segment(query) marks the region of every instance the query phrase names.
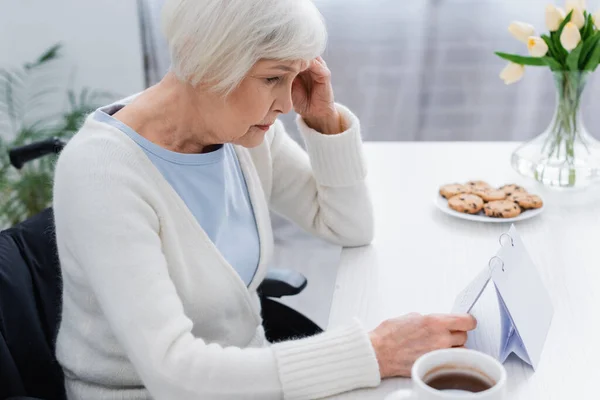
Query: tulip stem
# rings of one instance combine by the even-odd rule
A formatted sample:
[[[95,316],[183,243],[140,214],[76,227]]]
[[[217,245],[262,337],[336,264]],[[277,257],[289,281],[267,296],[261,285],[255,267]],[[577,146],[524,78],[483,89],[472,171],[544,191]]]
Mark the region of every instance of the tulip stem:
[[[586,144],[581,136],[581,128],[582,124],[580,108],[580,102],[587,78],[588,74],[580,71],[561,71],[554,74],[557,91],[557,100],[556,109],[553,120],[550,126],[547,138],[542,149],[544,156],[551,160],[554,165],[561,164],[567,167],[561,170],[568,172],[568,186],[574,186],[577,178],[575,160],[576,162],[575,145],[578,140],[586,147]]]

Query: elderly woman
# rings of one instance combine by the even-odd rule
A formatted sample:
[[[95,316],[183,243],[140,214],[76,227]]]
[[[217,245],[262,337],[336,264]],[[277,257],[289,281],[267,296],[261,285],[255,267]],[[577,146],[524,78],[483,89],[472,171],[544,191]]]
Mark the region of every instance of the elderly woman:
[[[463,345],[475,322],[469,315],[411,315],[384,322],[372,332],[366,332],[358,322],[314,336],[270,345],[265,338],[257,289],[265,274],[273,246],[269,208],[285,215],[307,231],[343,246],[367,245],[373,237],[372,210],[365,182],[366,171],[358,119],[346,107],[335,103],[328,68],[321,57],[327,37],[321,16],[310,0],[166,0],[162,19],[172,58],[172,68],[160,83],[134,96],[102,108],[93,113],[63,151],[57,165],[54,192],[56,232],[64,285],[62,321],[57,341],[57,357],[64,370],[69,399],[306,399],[322,397],[356,388],[377,386],[384,377],[409,375],[412,362],[422,354],[435,349]],[[294,109],[298,114],[297,124],[306,144],[306,153],[289,137],[277,117]]]

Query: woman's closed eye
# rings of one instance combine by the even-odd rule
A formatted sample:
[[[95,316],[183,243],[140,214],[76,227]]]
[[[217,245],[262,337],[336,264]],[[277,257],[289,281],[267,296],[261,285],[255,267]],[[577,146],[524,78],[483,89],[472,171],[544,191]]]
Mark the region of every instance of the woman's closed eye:
[[[281,79],[281,77],[269,77],[271,78],[266,78],[267,83],[270,84],[274,84],[280,81]]]

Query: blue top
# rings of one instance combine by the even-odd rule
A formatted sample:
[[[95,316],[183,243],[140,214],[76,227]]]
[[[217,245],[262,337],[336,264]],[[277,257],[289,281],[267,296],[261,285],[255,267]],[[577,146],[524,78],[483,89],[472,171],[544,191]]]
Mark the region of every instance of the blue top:
[[[153,163],[180,196],[214,244],[228,262],[238,273],[243,282],[248,286],[255,274],[259,261],[260,251],[257,227],[245,180],[232,144],[225,144],[213,152],[198,154],[187,154],[170,151],[151,142],[120,121],[111,116],[124,107],[121,103],[98,109],[94,115],[95,120],[112,125],[126,134],[141,147]]]

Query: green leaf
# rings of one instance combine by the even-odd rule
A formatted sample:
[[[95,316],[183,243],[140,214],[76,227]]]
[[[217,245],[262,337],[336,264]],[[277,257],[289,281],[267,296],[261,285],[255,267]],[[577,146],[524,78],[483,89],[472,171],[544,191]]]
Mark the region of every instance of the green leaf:
[[[588,71],[594,71],[598,65],[600,61],[600,44],[597,43],[587,61],[583,69],[583,70]]]
[[[546,64],[542,58],[538,57],[532,57],[509,54],[501,52],[495,52],[495,54],[504,59],[514,63],[522,65],[537,66],[545,66]]]
[[[580,32],[582,39],[582,41],[584,41],[592,34],[593,34],[594,23],[592,15],[590,14],[585,13],[585,23]]]
[[[591,53],[597,44],[600,40],[600,30],[592,35],[589,39],[584,42],[582,51],[580,56],[579,63],[580,69],[584,69],[587,62]]]
[[[34,109],[56,99],[52,94],[63,92],[56,84],[54,70],[59,65],[51,61],[59,57],[60,45],[55,45],[34,60],[18,69],[0,69],[0,228],[20,222],[21,220],[42,210],[50,204],[52,199],[52,180],[56,157],[49,156],[29,162],[20,170],[13,169],[8,159],[8,149],[20,145],[56,136],[68,139],[80,128],[85,119],[93,109],[117,98],[115,94],[97,91],[87,88],[77,91],[66,91],[65,96],[68,100],[68,108],[55,115],[36,115],[36,121],[24,120],[22,111]]]
[[[556,32],[551,32],[551,38],[554,45],[555,46],[553,46],[557,53],[557,55],[556,59],[564,65],[565,60],[566,62],[566,57],[568,56],[568,52],[565,50],[560,42],[560,36],[558,35],[558,31]]]
[[[49,49],[42,55],[41,55],[36,63],[41,64],[48,61],[56,58],[59,57],[59,51],[63,44],[57,43]]]
[[[572,15],[574,10],[571,10],[566,16],[562,23],[560,24],[558,30],[555,32],[557,32],[559,37],[567,23],[568,23],[571,21]]]
[[[83,87],[79,97],[79,104],[81,105],[87,103],[87,98],[90,91],[90,88],[86,87]]]
[[[563,64],[565,62],[568,55],[568,52],[564,48],[560,42],[560,37],[564,28],[567,23],[571,21],[573,10],[571,10],[559,26],[558,30],[554,32],[551,32],[551,36],[555,44],[556,49],[560,52],[560,60]]]
[[[547,35],[544,34],[540,36],[545,42],[547,45],[549,49],[549,56],[553,58],[557,58],[559,55],[559,53],[555,47],[555,46],[551,38]]]
[[[73,90],[69,90],[68,93],[69,105],[70,103],[71,108],[75,108],[77,104],[76,96]]]
[[[59,51],[63,45],[61,43],[57,43],[44,52],[34,63],[29,63],[25,64],[25,69],[28,70],[38,67],[48,62],[60,57]]]
[[[547,57],[542,57],[542,60],[549,66],[552,71],[559,71],[564,69],[562,64],[553,58],[551,57],[545,56]]]
[[[575,49],[574,48],[568,56],[566,62],[567,66],[571,71],[575,71],[579,70],[579,60],[582,50],[583,46],[583,42],[580,42]]]

